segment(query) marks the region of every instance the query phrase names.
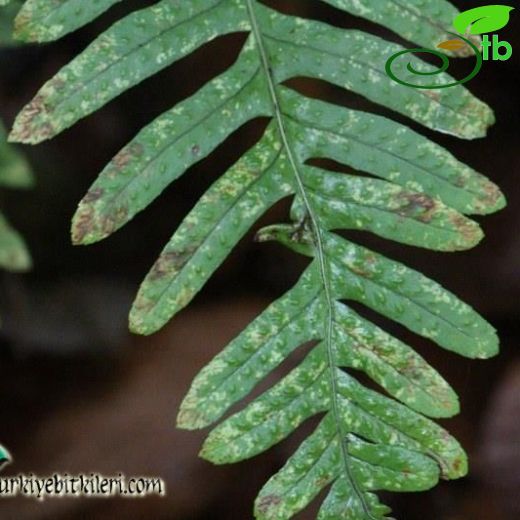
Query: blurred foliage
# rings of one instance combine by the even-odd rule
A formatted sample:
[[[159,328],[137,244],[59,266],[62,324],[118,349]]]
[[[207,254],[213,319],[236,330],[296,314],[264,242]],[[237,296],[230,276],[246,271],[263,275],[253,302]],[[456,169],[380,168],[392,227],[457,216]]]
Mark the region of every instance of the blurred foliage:
[[[14,19],[22,4],[22,0],[15,0],[8,3],[4,6],[2,6],[2,1],[0,0],[0,47],[16,45],[16,43],[12,36],[13,32],[13,25]]]
[[[6,139],[6,132],[0,124],[0,186],[11,188],[28,188],[32,186],[33,182],[33,178],[29,166],[22,156],[16,152],[12,146],[7,144]],[[31,268],[31,259],[25,243],[20,235],[8,222],[5,216],[0,211],[0,267],[10,271],[25,271]]]

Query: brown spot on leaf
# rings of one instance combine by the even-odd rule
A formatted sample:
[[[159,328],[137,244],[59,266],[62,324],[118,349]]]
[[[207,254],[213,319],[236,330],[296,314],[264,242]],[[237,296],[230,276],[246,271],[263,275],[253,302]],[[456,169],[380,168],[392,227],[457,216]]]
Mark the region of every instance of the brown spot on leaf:
[[[454,184],[455,186],[460,188],[464,188],[466,184],[466,176],[464,175],[460,175],[455,179]]]
[[[453,469],[458,473],[459,473],[462,467],[462,462],[460,458],[456,458],[453,463]]]
[[[202,428],[207,425],[207,419],[198,411],[192,408],[181,408],[181,409],[177,417],[177,427],[188,430],[193,430]]]
[[[128,208],[125,206],[120,206],[117,210],[106,216],[100,216],[100,221],[101,221],[99,226],[102,231],[102,238],[103,238],[111,234],[119,228],[127,220],[128,214]]]
[[[196,249],[196,246],[192,246],[180,251],[173,251],[162,254],[151,269],[149,276],[152,281],[153,281],[169,276],[174,272],[179,271],[190,259]]]
[[[26,143],[38,143],[47,139],[53,136],[55,132],[53,125],[47,119],[52,112],[50,107],[46,105],[44,95],[38,94],[22,111],[17,118],[12,132],[10,136],[11,141]],[[38,122],[38,118],[43,118],[43,122]]]
[[[330,481],[331,477],[330,475],[324,475],[320,477],[319,477],[316,482],[316,488],[321,489],[327,485]]]
[[[349,270],[358,275],[364,278],[369,278],[371,273],[369,272],[371,271],[366,270],[362,267],[355,265],[349,265]]]
[[[83,199],[83,203],[88,204],[94,202],[100,198],[101,198],[104,193],[103,189],[99,187],[89,190]]]
[[[14,28],[15,34],[19,34],[24,32],[26,25],[28,25],[31,20],[30,12],[27,14],[27,8],[23,8],[16,17],[14,23]]]
[[[74,218],[72,229],[72,242],[75,244],[80,244],[84,243],[84,239],[86,235],[90,232],[92,228],[93,214],[93,209],[89,206],[81,204],[80,205],[77,212]]]
[[[424,94],[431,99],[432,99],[437,102],[439,102],[441,98],[441,94],[436,90],[424,90]]]
[[[144,151],[144,147],[140,143],[134,142],[125,147],[112,159],[112,163],[118,170],[122,170],[133,159],[141,156]]]
[[[48,83],[48,86],[55,89],[56,90],[61,90],[66,86],[66,82],[58,76],[53,77]]]
[[[399,195],[403,200],[403,204],[398,211],[398,214],[403,217],[407,217],[415,219],[425,223],[430,222],[436,207],[435,201],[426,195],[418,193],[404,193]]]
[[[483,237],[482,232],[478,226],[472,221],[460,214],[455,213],[450,216],[451,222],[457,230],[462,236],[465,244],[470,245],[474,245]]]
[[[123,206],[114,211],[109,215],[98,214],[90,203],[88,193],[81,203],[73,219],[72,234],[72,240],[74,244],[89,244],[100,240],[111,234],[120,227],[127,218],[128,214],[127,208]],[[90,197],[93,198],[102,196],[94,190]]]
[[[420,367],[412,357],[402,369],[402,374],[406,377],[412,380],[417,380],[421,378],[422,374]]]
[[[481,200],[483,204],[483,209],[488,210],[494,210],[499,209],[505,204],[505,200],[503,195],[500,189],[496,185],[491,182],[486,182],[484,188]]]
[[[275,507],[280,504],[282,500],[279,496],[273,495],[267,495],[262,497],[258,504],[258,511],[262,514],[266,514],[273,506]]]

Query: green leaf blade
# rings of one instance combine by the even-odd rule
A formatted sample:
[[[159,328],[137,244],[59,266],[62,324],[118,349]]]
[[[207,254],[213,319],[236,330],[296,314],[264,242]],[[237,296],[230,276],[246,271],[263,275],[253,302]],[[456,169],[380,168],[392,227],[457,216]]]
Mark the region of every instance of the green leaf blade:
[[[338,361],[341,366],[363,371],[373,380],[383,387],[389,394],[416,411],[431,417],[450,417],[459,413],[459,403],[456,393],[441,376],[407,345],[383,331],[369,321],[362,318],[342,303],[337,303],[335,315],[335,340],[338,347]]]
[[[247,21],[244,17],[244,8],[238,0],[224,2],[217,0],[196,0],[180,4],[173,4],[168,0],[164,0],[154,6],[135,12],[112,26],[74,60],[43,86],[37,95],[22,111],[17,118],[10,136],[11,141],[35,144],[53,137],[101,107],[122,93],[218,36],[247,28]]]
[[[439,201],[419,193],[410,192],[388,182],[344,174],[329,172],[314,167],[303,169],[305,186],[311,198],[313,206],[324,229],[353,229],[366,230],[388,239],[410,245],[441,251],[457,251],[469,249],[477,244],[484,236],[478,224],[464,217],[457,212],[445,206]]]
[[[193,429],[206,427],[216,421],[234,404],[244,397],[292,352],[304,343],[319,337],[323,315],[323,310],[320,304],[321,291],[316,287],[315,279],[317,275],[314,269],[309,269],[293,288],[270,306],[259,316],[197,375],[181,406],[177,421],[179,428]]]
[[[376,115],[348,109],[303,96],[287,88],[281,88],[280,93],[288,123],[297,141],[296,151],[303,162],[313,158],[328,158],[385,179],[412,191],[421,192],[433,197],[440,198],[445,204],[462,213],[469,214],[490,214],[505,207],[505,199],[499,188],[485,177],[459,161],[445,149],[408,128],[393,121]]]
[[[299,447],[280,471],[276,474],[264,485],[255,502],[255,518],[262,520],[283,520],[291,518],[310,504],[320,491],[337,478],[341,472],[340,458],[338,456],[338,443],[333,421],[328,417],[323,420],[317,428]]]
[[[270,107],[261,93],[262,79],[258,73],[258,59],[254,50],[248,43],[234,66],[202,88],[199,92],[159,117],[142,131],[118,153],[100,175],[80,204],[72,222],[72,239],[75,244],[89,244],[102,240],[131,220],[136,214],[148,206],[169,184],[180,177],[189,167],[203,159],[236,130],[251,119],[269,113]]]
[[[459,411],[458,397],[448,383],[411,348],[348,308],[349,301],[357,302],[446,349],[471,358],[488,358],[499,350],[495,330],[469,306],[421,273],[333,234],[338,229],[366,231],[399,243],[441,251],[459,251],[474,246],[483,236],[480,226],[463,215],[492,213],[506,205],[500,188],[427,138],[389,119],[309,98],[327,91],[290,83],[307,95],[283,85],[297,78],[324,81],[353,92],[431,129],[470,140],[484,135],[495,119],[492,110],[461,85],[448,89],[435,88],[453,80],[424,61],[409,57],[417,70],[433,78],[433,88],[405,89],[387,75],[385,61],[404,48],[361,31],[343,29],[269,8],[258,0],[162,0],[122,18],[46,84],[16,120],[11,139],[34,144],[58,134],[127,90],[221,36],[236,32],[249,35],[234,65],[147,126],[108,165],[81,202],[72,224],[73,243],[89,244],[107,237],[145,209],[163,190],[253,118],[272,118],[262,138],[208,189],[171,238],[141,286],[129,316],[132,331],[152,335],[193,299],[259,217],[282,199],[292,197],[291,222],[271,225],[257,232],[257,241],[275,240],[312,260],[296,285],[261,314],[198,374],[181,406],[177,426],[188,429],[203,428],[218,421],[243,399],[246,405],[213,428],[200,455],[217,464],[241,461],[264,451],[288,437],[309,419],[322,417],[318,427],[263,489],[255,505],[255,517],[266,520],[288,520],[301,511],[327,486],[332,486],[317,520],[384,520],[391,511],[373,494],[378,491],[419,491],[431,488],[441,479],[456,479],[467,474],[467,457],[458,442],[429,418],[450,417]],[[441,40],[458,11],[445,0],[409,0],[324,0],[336,8],[384,25],[398,35],[431,47]],[[57,38],[92,20],[119,0],[84,2],[77,0],[27,0],[18,21],[20,37],[42,41]],[[0,184],[22,186],[25,174],[0,166]],[[380,388],[371,391],[355,378],[360,371]],[[332,160],[348,168],[349,175],[327,171]],[[247,397],[262,381],[269,389],[254,399]],[[301,363],[298,348],[315,341]],[[289,374],[273,382],[286,361]],[[19,238],[6,223],[9,237]],[[468,48],[450,54],[467,55]]]
[[[252,149],[214,185],[198,203],[169,242],[143,283],[135,300],[130,316],[131,329],[142,334],[151,334],[160,328],[190,301],[255,221],[276,202],[291,193],[292,186],[287,179],[287,162],[277,141],[276,133],[271,127],[260,142]]]
[[[306,420],[320,412],[325,411],[330,405],[328,397],[330,390],[324,377],[327,365],[324,347],[320,345],[314,349],[300,365],[273,387],[251,403],[244,409],[223,422],[211,432],[205,442],[201,453],[202,457],[216,464],[232,463],[247,459],[265,451],[285,438]]]

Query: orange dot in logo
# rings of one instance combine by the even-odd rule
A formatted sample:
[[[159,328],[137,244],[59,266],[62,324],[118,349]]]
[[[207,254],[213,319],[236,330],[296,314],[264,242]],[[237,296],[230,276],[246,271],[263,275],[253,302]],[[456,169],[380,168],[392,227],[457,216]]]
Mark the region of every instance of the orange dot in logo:
[[[459,39],[451,39],[453,40],[448,40],[441,43],[436,46],[439,48],[444,49],[450,51],[457,51],[467,46],[467,44],[463,41]]]

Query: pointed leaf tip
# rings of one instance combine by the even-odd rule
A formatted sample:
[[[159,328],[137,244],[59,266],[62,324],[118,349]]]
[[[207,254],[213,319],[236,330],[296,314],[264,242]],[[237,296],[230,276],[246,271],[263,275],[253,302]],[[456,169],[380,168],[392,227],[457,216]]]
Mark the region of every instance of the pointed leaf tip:
[[[50,119],[51,114],[46,106],[42,95],[37,95],[30,103],[23,108],[16,118],[11,131],[8,137],[8,141],[13,143],[30,144],[35,145],[54,137],[55,133],[54,126]]]
[[[86,203],[84,199],[79,205],[77,210],[72,219],[71,232],[71,240],[74,245],[90,245],[99,242],[111,234],[114,230],[114,222],[108,218],[103,221],[101,221],[94,208],[91,204]]]

